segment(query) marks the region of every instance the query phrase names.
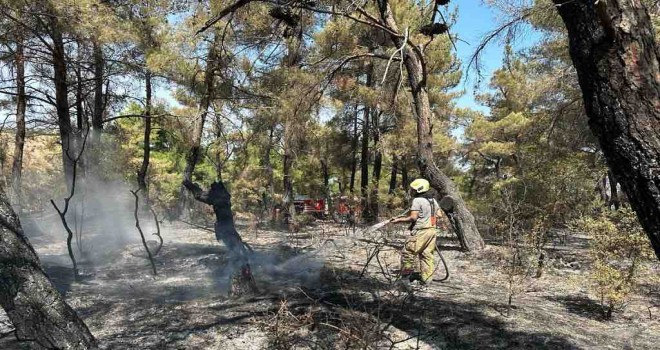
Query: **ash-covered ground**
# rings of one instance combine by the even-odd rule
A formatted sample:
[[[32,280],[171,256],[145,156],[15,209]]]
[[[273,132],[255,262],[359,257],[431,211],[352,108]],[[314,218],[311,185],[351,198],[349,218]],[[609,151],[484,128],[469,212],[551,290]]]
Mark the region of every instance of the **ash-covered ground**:
[[[379,231],[365,236],[332,223],[318,221],[296,233],[252,225],[239,225],[238,230],[255,251],[250,265],[260,291],[257,295],[236,299],[228,298],[229,275],[226,250],[209,231],[179,223],[165,224],[162,229],[165,244],[156,258],[157,276],[153,276],[137,232],[95,232],[90,229],[87,252],[80,257],[83,279],[74,282],[63,234],[58,227],[41,227],[41,231],[26,229],[46,271],[73,308],[77,310],[104,349],[519,349],[658,349],[655,337],[660,331],[660,288],[655,281],[660,269],[658,264],[645,265],[640,285],[625,309],[609,321],[603,320],[596,301],[587,293],[587,239],[578,235],[559,237],[549,246],[546,272],[541,278],[531,278],[521,282],[510,309],[507,304],[507,279],[498,266],[499,246],[493,241],[484,252],[472,254],[459,253],[455,238],[446,235],[441,243],[452,276],[445,282],[434,281],[424,290],[406,290],[395,283],[399,249],[404,237],[403,231]],[[9,335],[0,340],[1,349],[30,349],[32,344],[18,342]],[[11,329],[4,315],[0,315],[0,333]],[[103,240],[114,240],[114,234],[122,237],[121,244],[102,245]]]

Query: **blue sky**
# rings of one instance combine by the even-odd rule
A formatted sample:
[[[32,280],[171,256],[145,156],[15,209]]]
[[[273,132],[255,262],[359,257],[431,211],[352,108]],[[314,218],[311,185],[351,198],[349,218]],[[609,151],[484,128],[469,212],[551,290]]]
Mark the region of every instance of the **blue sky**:
[[[483,0],[458,0],[450,3],[458,6],[458,20],[451,29],[452,34],[457,35],[465,42],[460,41],[456,43],[458,51],[457,55],[463,63],[463,69],[466,70],[471,56],[485,34],[497,28],[502,23],[498,20],[499,12],[485,4]],[[503,61],[504,51],[501,41],[493,41],[486,49],[482,56],[483,78],[480,89],[486,89],[493,71],[500,67]],[[474,81],[468,81],[458,87],[467,91],[457,102],[458,107],[467,107],[487,112],[487,108],[478,104],[474,99]],[[514,49],[518,50],[534,45],[539,36],[534,33],[529,33],[514,43]],[[470,79],[475,78],[475,72],[469,72]]]

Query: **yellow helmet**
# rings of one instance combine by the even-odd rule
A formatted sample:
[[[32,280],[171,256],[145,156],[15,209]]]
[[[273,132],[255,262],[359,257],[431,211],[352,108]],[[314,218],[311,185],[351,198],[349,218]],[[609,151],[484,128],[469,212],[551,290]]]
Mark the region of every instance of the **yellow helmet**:
[[[430,188],[430,183],[426,179],[418,178],[420,179],[415,179],[410,185],[411,188],[417,192],[415,193],[422,193],[427,192]]]

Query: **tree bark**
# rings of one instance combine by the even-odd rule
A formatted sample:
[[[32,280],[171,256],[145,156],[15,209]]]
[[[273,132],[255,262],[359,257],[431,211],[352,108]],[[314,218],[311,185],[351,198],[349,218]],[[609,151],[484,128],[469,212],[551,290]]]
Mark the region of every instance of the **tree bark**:
[[[18,38],[16,45],[16,51],[15,56],[17,93],[16,98],[17,107],[16,116],[16,127],[15,144],[12,167],[12,189],[15,200],[20,212],[22,205],[22,193],[21,189],[23,156],[26,132],[26,126],[25,119],[26,115],[27,99],[25,89],[25,66],[24,45],[23,38]]]
[[[8,202],[3,189],[0,187],[0,304],[7,313],[13,325],[16,329],[16,334],[19,339],[34,342],[45,348],[68,349],[91,349],[96,348],[96,340],[83,322],[49,281],[41,267],[37,256],[23,232],[19,221]]]
[[[362,213],[362,218],[370,222],[371,216],[368,200],[369,195],[368,191],[369,171],[369,141],[370,115],[371,111],[370,108],[366,107],[363,114],[362,133],[361,148],[360,163],[361,177],[360,181],[361,197],[361,205],[364,209]],[[370,81],[370,74],[366,80]]]
[[[222,38],[216,30],[214,33],[214,38],[208,49],[207,62],[204,79],[204,90],[201,97],[193,127],[193,133],[191,137],[191,144],[186,156],[186,165],[183,174],[184,181],[192,181],[195,168],[200,159],[201,151],[201,144],[205,122],[207,115],[215,94],[214,87],[216,70],[219,65],[218,47]],[[181,190],[181,196],[179,206],[179,214],[182,214],[188,206],[188,198],[186,189],[182,185]]]
[[[352,154],[351,169],[351,173],[349,191],[351,193],[353,193],[355,189],[355,183],[357,167],[357,156],[358,134],[358,109],[356,104],[354,113],[353,124],[353,131],[351,145]]]
[[[294,157],[293,148],[297,136],[293,128],[298,121],[290,116],[282,116],[285,118],[284,123],[284,138],[283,177],[283,185],[284,189],[283,198],[283,216],[285,224],[291,224],[295,218],[294,193],[292,177],[292,173]],[[297,36],[287,40],[287,55],[283,62],[286,68],[292,68],[297,66],[300,62],[300,51],[302,43],[302,28],[300,28]]]
[[[377,110],[374,114],[374,119],[372,123],[372,128],[374,132],[373,138],[374,140],[374,160],[372,178],[373,187],[370,199],[370,210],[374,218],[377,218],[379,214],[379,186],[382,168],[382,153],[380,149],[380,126],[379,124],[380,114]]]
[[[361,172],[361,205],[364,209],[362,212],[362,218],[369,222],[373,221],[373,213],[372,213],[369,199],[370,195],[369,190],[369,144],[371,129],[372,108],[365,106],[363,117],[362,129],[361,152],[360,166]],[[373,83],[373,72],[374,68],[372,63],[368,63],[366,79],[366,87],[372,87]]]
[[[143,158],[141,166],[138,171],[137,176],[137,180],[139,188],[144,194],[147,204],[149,201],[149,193],[147,187],[147,174],[150,161],[150,154],[151,150],[150,143],[150,139],[152,128],[151,112],[152,104],[152,84],[151,80],[152,78],[151,73],[148,68],[145,73],[145,87],[146,99],[144,115],[145,115],[144,122],[144,131]]]
[[[390,35],[391,39],[396,47],[404,47],[404,62],[413,100],[417,123],[418,145],[418,165],[422,174],[438,192],[440,196],[450,196],[453,200],[454,206],[448,214],[454,217],[455,229],[463,249],[469,251],[481,249],[485,246],[478,230],[473,216],[468,209],[453,181],[443,173],[435,163],[433,155],[433,141],[431,123],[432,113],[426,83],[425,60],[418,48],[414,48],[408,43],[404,42],[404,37],[397,35]],[[397,33],[399,32],[397,24],[394,18],[388,0],[377,1],[379,7],[381,18],[388,27]]]
[[[75,68],[76,86],[75,99],[76,121],[77,133],[81,135],[83,130],[86,129],[86,125],[89,121],[84,109],[84,102],[85,98],[84,93],[84,88],[82,66],[84,59],[84,45],[82,39],[76,39],[77,47],[77,64]]]
[[[291,129],[291,122],[285,122],[284,137],[283,173],[283,218],[285,224],[291,224],[295,217],[294,197],[292,175],[293,159],[292,144],[291,146],[293,135]]]
[[[590,127],[598,139],[610,169],[616,180],[620,183],[649,238],[656,255],[660,260],[660,123],[660,51],[655,38],[654,29],[647,10],[638,0],[614,0],[605,2],[554,0],[560,15],[568,30],[570,54],[577,72]]]
[[[214,95],[214,89],[215,73],[218,61],[217,47],[221,39],[215,32],[215,37],[209,48],[207,61],[207,65],[204,78],[204,91],[198,107],[197,117],[194,122],[193,133],[191,139],[191,146],[186,157],[186,166],[184,172],[184,179],[191,181],[194,170],[199,160],[201,152],[201,143],[205,121]]]
[[[102,132],[103,126],[104,104],[103,83],[104,85],[104,69],[105,63],[101,44],[95,41],[93,44],[94,72],[94,108],[92,118],[92,127],[97,136]]]
[[[50,34],[52,41],[52,55],[54,72],[53,81],[54,79],[56,108],[62,151],[62,159],[65,179],[68,189],[70,190],[72,182],[74,164],[73,160],[76,156],[76,150],[70,114],[68,96],[66,57],[63,37],[58,18],[55,14],[50,17]]]
[[[397,182],[398,162],[396,155],[393,156],[391,174],[389,185],[389,189],[388,194],[391,194],[395,192]]]
[[[274,126],[270,126],[268,139],[261,162],[261,165],[265,171],[267,180],[267,192],[263,193],[262,198],[264,205],[265,212],[269,214],[269,218],[273,211],[273,200],[275,191],[274,184],[274,173],[272,164],[271,159],[271,153],[273,146],[274,130]]]
[[[407,191],[410,183],[409,179],[408,166],[407,160],[406,160],[404,155],[400,159],[401,163],[402,181],[401,186],[402,190]]]

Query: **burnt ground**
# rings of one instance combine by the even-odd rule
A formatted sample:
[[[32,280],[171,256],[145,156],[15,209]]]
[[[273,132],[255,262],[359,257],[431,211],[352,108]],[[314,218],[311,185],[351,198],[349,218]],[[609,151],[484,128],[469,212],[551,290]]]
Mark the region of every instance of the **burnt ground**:
[[[603,320],[599,303],[588,291],[588,238],[577,235],[556,236],[548,247],[547,269],[541,278],[528,278],[516,283],[517,292],[510,309],[507,304],[507,279],[499,267],[502,248],[493,240],[482,253],[466,254],[459,251],[453,237],[442,237],[443,252],[452,276],[445,282],[434,281],[426,290],[406,290],[394,283],[402,232],[378,232],[365,237],[328,222],[318,222],[292,235],[275,229],[240,226],[239,230],[255,252],[251,267],[261,293],[233,300],[228,297],[227,253],[210,232],[180,223],[164,225],[165,246],[155,260],[159,275],[154,278],[139,242],[128,240],[106,249],[96,249],[82,264],[83,280],[73,282],[62,235],[34,234],[31,239],[49,276],[84,320],[104,349],[331,349],[335,348],[456,349],[657,349],[656,337],[660,329],[660,301],[659,264],[651,263],[644,267],[640,284],[624,310],[615,314],[613,320]],[[30,349],[32,345],[18,342],[9,335],[0,340],[1,349]],[[0,314],[0,332],[7,329],[5,316]],[[379,250],[365,270],[365,264],[376,246]]]

